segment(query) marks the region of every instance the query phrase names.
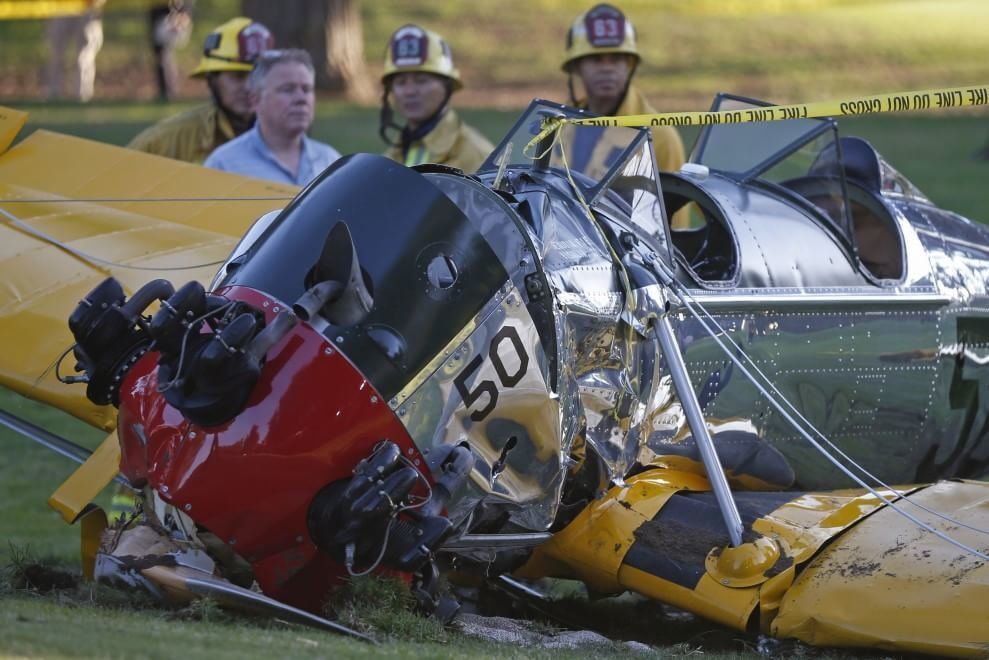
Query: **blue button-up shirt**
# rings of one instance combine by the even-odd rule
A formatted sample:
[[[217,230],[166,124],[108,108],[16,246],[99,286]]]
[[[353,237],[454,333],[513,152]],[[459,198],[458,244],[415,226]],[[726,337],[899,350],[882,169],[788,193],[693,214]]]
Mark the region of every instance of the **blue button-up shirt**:
[[[302,151],[295,177],[275,157],[260,133],[259,127],[256,123],[253,128],[240,136],[215,149],[205,160],[204,165],[208,167],[263,179],[302,186],[307,184],[340,156],[339,152],[332,147],[303,135]]]

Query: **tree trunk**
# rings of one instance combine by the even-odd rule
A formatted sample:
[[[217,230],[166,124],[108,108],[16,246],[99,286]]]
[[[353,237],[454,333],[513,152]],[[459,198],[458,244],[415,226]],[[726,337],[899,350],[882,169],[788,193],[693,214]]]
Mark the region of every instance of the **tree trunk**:
[[[364,54],[364,47],[359,0],[326,0],[327,13],[324,30],[326,47],[325,56],[328,71],[332,71],[339,76],[348,99],[359,102],[374,102],[376,95],[376,87],[369,78],[365,65]]]
[[[372,102],[376,95],[375,86],[368,76],[364,63],[363,40],[360,11],[360,0],[282,0],[275,2],[268,0],[241,0],[243,14],[266,25],[274,35],[276,48],[301,48],[311,53],[316,71],[316,84],[318,89],[342,93],[349,99],[360,102]]]

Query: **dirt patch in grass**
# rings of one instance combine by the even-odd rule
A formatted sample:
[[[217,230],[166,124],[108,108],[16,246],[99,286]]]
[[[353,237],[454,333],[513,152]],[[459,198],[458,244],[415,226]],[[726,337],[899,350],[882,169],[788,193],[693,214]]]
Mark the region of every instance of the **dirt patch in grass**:
[[[40,564],[29,564],[17,568],[11,577],[12,585],[15,589],[28,590],[34,590],[42,593],[46,593],[55,590],[64,590],[77,588],[80,577],[60,569]]]

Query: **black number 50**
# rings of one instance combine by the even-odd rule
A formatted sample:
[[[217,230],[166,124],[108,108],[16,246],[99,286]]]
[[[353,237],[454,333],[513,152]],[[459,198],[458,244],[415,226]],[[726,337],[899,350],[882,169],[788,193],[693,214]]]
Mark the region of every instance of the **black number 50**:
[[[529,358],[516,329],[511,326],[504,326],[492,339],[487,354],[502,386],[506,388],[512,388],[520,382],[527,370]],[[483,355],[476,355],[454,379],[454,384],[464,403],[465,407],[470,408],[482,395],[487,394],[488,399],[484,407],[472,412],[470,416],[473,421],[479,422],[486,418],[496,407],[498,398],[498,388],[492,380],[484,380],[476,383],[473,389],[468,388],[466,381],[478,370],[483,362]],[[511,343],[518,362],[515,372],[510,375],[499,353],[499,347],[506,340]]]

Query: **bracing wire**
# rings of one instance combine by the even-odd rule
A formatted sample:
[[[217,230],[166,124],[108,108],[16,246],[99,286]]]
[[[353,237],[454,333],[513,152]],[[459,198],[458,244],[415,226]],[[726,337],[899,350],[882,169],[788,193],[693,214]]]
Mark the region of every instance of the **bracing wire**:
[[[978,528],[931,509],[906,497],[905,493],[888,484],[857,462],[832,441],[801,413],[799,409],[786,398],[759,367],[717,322],[704,307],[693,298],[682,286],[678,293],[683,299],[688,298],[700,309],[703,314],[727,340],[737,353],[743,355],[745,360],[773,393],[781,400],[808,429],[833,451],[855,468],[865,477],[871,479],[878,485],[903,497],[906,502],[934,516],[956,525],[981,534],[989,534],[989,530]]]
[[[730,337],[711,315],[689,293],[675,278],[669,277],[677,292],[686,307],[723,351],[769,402],[794,428],[808,442],[831,463],[847,476],[898,513],[928,532],[957,547],[984,560],[989,561],[989,555],[967,545],[936,529],[904,510],[891,499],[886,498],[832,455],[780,404],[725,345],[705,319],[694,308],[695,304],[745,359],[785,404],[805,424],[832,449],[862,473],[903,500],[941,519],[976,532],[985,534],[989,532],[972,526],[930,509],[912,500],[900,491],[887,485],[842,451],[801,414],[797,408],[774,386],[770,380],[735,342]],[[585,210],[593,221],[593,216],[574,181],[561,143],[560,147],[563,165],[567,173],[567,177]],[[560,141],[560,126],[554,126],[555,134],[550,149]]]
[[[163,267],[139,266],[108,261],[81,251],[31,226],[4,209],[0,208],[0,215],[4,216],[12,225],[24,232],[56,247],[92,265],[132,270],[153,272],[191,270],[223,264],[225,260],[220,260],[191,265]]]
[[[949,543],[985,561],[989,561],[989,555],[960,541],[936,529],[900,507],[895,500],[887,498],[854,473],[833,456],[799,424],[795,418],[768,391],[722,341],[715,329],[727,336],[724,330],[705,310],[704,314],[715,324],[713,329],[706,319],[694,309],[694,305],[703,309],[689,294],[684,287],[674,280],[677,295],[681,297],[684,305],[697,320],[725,354],[755,386],[767,400],[795,429],[799,434],[840,471],[895,511],[923,529]],[[803,419],[799,412],[777,389],[770,384],[776,394]],[[911,500],[894,489],[884,486],[908,502]],[[857,468],[881,484],[878,479],[856,464]],[[959,525],[964,524],[940,514],[936,514],[945,519]],[[768,383],[768,378],[753,364],[753,366]],[[747,355],[735,344],[736,348],[751,362]],[[919,507],[918,503],[910,502]]]

